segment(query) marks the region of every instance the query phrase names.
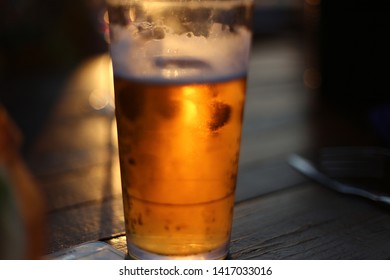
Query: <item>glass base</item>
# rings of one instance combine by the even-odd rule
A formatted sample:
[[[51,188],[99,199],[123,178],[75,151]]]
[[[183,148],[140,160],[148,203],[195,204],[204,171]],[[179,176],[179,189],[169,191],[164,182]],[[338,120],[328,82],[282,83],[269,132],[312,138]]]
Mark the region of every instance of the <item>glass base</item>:
[[[227,243],[220,247],[211,251],[209,251],[192,255],[163,255],[151,252],[146,251],[132,244],[127,245],[128,249],[128,253],[126,259],[141,260],[218,260],[229,259],[229,244]]]

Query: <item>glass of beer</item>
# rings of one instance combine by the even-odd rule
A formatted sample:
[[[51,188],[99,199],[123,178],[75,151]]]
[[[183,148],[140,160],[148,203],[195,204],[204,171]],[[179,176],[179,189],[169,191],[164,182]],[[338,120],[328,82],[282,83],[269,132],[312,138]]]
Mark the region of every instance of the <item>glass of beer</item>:
[[[107,6],[110,26],[110,51],[113,65],[117,129],[128,255],[136,259],[225,259],[228,253],[231,231],[246,86],[246,82],[251,39],[252,0],[108,0]]]

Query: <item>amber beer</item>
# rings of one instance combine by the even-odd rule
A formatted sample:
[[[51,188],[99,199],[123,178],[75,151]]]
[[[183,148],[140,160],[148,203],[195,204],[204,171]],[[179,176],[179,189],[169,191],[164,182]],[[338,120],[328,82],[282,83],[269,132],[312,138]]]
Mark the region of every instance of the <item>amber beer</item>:
[[[221,259],[226,257],[229,247],[239,155],[247,70],[251,38],[250,23],[253,0],[201,0],[197,1],[165,0],[109,0],[108,10],[110,21],[110,49],[114,75],[115,101],[124,210],[128,252],[131,257],[139,259]]]
[[[126,227],[128,241],[133,246],[160,255],[182,256],[198,254],[215,250],[222,247],[225,251],[230,237],[238,162],[246,80],[245,76],[205,83],[165,84],[153,82],[138,82],[115,77],[116,108],[124,201]]]

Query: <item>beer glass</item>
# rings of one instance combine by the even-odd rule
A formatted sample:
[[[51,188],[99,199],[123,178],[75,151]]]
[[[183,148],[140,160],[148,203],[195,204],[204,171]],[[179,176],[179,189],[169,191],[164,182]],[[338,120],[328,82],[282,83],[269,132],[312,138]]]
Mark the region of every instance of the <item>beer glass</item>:
[[[245,96],[247,72],[251,41],[252,0],[109,0],[107,4],[110,28],[110,51],[113,65],[117,129],[128,253],[130,257],[138,259],[225,259],[228,253],[231,230]]]

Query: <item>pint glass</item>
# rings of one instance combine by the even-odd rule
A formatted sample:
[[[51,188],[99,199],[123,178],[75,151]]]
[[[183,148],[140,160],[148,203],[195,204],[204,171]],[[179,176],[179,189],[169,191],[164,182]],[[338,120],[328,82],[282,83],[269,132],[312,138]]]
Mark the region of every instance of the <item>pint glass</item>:
[[[128,254],[135,259],[222,259],[227,256],[230,239],[239,154],[248,62],[251,40],[252,0],[107,0],[110,26],[110,51],[113,64],[117,128]]]

